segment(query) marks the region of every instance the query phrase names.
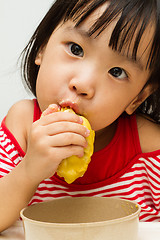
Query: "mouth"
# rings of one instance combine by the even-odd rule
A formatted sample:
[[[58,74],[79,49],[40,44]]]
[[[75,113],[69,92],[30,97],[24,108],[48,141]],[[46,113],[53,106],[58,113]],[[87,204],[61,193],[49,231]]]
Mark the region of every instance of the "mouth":
[[[79,108],[77,103],[73,101],[68,100],[64,100],[60,102],[59,105],[61,108],[65,108],[65,107],[73,109],[73,111],[77,114],[79,114]]]

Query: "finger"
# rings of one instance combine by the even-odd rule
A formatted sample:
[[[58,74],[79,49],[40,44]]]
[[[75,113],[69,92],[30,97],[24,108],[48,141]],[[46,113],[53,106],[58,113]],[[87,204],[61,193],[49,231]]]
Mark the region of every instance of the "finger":
[[[85,137],[88,137],[90,133],[90,131],[84,126],[83,125],[72,122],[71,124],[71,122],[63,121],[64,122],[59,122],[53,123],[49,125],[46,126],[46,134],[52,136],[50,135],[55,135],[60,133],[69,132],[80,134]]]
[[[76,114],[75,114],[68,112],[54,112],[56,113],[51,113],[47,115],[44,117],[43,117],[39,120],[42,125],[47,125],[55,122],[66,121],[71,122],[75,122],[81,124],[83,123],[83,119],[79,116]]]
[[[73,145],[80,146],[84,148],[87,147],[88,144],[87,143],[86,138],[79,134],[67,132],[66,133],[62,133],[52,136],[48,137],[48,141],[50,142],[49,145],[53,147],[60,147]]]
[[[60,108],[57,104],[53,104],[49,105],[49,106],[45,111],[44,110],[41,116],[42,117],[46,116],[47,115],[52,113],[57,112],[61,109]]]
[[[74,155],[79,157],[83,157],[84,153],[84,148],[80,146],[70,145],[71,146],[59,147],[53,148],[53,152],[52,153],[54,157],[54,163],[55,161],[60,163],[63,159],[70,157]]]

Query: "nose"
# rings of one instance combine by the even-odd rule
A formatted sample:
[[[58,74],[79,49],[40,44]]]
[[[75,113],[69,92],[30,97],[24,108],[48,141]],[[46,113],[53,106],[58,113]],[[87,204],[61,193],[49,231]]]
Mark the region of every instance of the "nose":
[[[78,96],[79,95],[83,96],[88,99],[89,99],[93,97],[95,93],[96,81],[96,76],[95,71],[93,71],[86,69],[84,69],[79,72],[79,73],[74,75],[70,81],[69,83],[69,87],[71,90],[76,92]]]

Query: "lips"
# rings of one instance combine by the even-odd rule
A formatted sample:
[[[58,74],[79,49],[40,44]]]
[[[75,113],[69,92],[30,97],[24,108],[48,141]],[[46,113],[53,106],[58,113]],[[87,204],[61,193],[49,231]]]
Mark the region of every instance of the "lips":
[[[64,107],[62,108],[67,107],[73,109],[75,113],[79,114],[79,109],[78,104],[73,101],[68,100],[64,100],[59,103],[60,107]]]

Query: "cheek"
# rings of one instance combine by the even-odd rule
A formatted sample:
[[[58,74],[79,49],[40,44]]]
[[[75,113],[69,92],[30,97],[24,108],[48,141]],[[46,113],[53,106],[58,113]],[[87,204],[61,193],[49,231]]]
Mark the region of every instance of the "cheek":
[[[53,87],[51,86],[57,81],[53,80],[55,79],[57,75],[57,71],[55,66],[53,64],[53,68],[52,65],[48,64],[42,64],[40,67],[39,72],[37,77],[37,81],[36,86],[37,91],[42,91],[44,92],[49,89]]]
[[[99,130],[108,126],[117,120],[118,117],[123,113],[130,102],[130,100],[128,96],[123,93],[122,95],[118,94],[116,91],[108,91],[108,94],[104,94],[104,93],[96,100],[94,104],[92,104],[92,112],[88,115],[88,119],[90,122],[92,127],[95,131]]]
[[[90,123],[92,127],[93,130],[96,131],[100,130],[110,125],[117,120],[117,119],[121,114],[122,113],[118,113],[115,111],[111,113],[111,111],[104,110],[101,112],[95,112],[95,113],[94,117],[91,118]]]
[[[49,100],[54,94],[53,91],[55,88],[51,85],[53,84],[51,79],[54,79],[49,75],[48,75],[47,71],[40,68],[37,78],[36,87],[36,93],[39,104],[41,106],[41,110],[46,110],[44,109],[48,106]]]

